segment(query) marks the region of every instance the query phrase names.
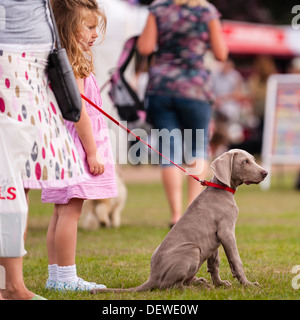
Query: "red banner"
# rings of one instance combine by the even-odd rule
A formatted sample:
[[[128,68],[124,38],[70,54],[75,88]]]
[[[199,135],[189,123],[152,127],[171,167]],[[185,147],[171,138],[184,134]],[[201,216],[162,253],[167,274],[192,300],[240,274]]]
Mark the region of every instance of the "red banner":
[[[288,56],[300,55],[300,38],[299,31],[297,35],[295,30],[293,30],[291,26],[275,26],[259,24],[228,21],[222,21],[222,26],[225,39],[231,53],[240,54],[264,54]]]

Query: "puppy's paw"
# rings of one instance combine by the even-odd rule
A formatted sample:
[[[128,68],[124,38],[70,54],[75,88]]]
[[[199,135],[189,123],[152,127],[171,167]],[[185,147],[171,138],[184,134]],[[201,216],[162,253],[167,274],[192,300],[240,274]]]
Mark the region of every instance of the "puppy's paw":
[[[214,286],[219,287],[223,286],[224,287],[232,287],[232,285],[229,281],[225,280],[221,280],[219,281],[215,283],[214,282]]]
[[[197,278],[195,277],[193,281],[193,284],[202,288],[209,290],[213,288],[213,286],[209,284],[209,283],[206,279],[201,277],[202,278]]]
[[[256,286],[257,287],[262,286],[257,282],[251,282],[247,280],[248,281],[246,281],[242,283],[240,283],[244,286],[251,287],[255,287]]]

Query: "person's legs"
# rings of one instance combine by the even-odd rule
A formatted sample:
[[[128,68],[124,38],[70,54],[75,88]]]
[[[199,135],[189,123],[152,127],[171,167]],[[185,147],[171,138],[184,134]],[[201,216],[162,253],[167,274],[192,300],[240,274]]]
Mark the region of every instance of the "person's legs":
[[[49,272],[49,277],[46,284],[46,289],[78,291],[88,291],[97,288],[102,289],[106,286],[99,284],[87,282],[77,276],[77,273],[75,261],[77,238],[77,230],[79,218],[82,211],[83,199],[72,198],[67,204],[63,204],[55,205],[53,214],[48,228],[47,237],[47,245],[49,264],[48,268]]]
[[[58,282],[78,282],[79,278],[77,277],[77,273],[75,261],[77,237],[77,231],[78,223],[82,209],[83,199],[72,198],[67,204],[55,204],[53,214],[49,224],[47,235],[47,246],[49,266],[48,264],[49,277],[46,284],[46,288],[50,289],[54,289]]]
[[[171,225],[175,224],[180,218],[182,213],[182,172],[178,168],[169,166],[162,167],[162,179],[164,187],[170,208],[171,212]]]
[[[35,294],[29,291],[26,287],[24,283],[23,274],[23,257],[19,257],[17,258],[0,258],[0,265],[5,268],[6,284],[5,289],[1,290],[1,295],[2,293],[3,298],[11,300],[29,300],[35,296]]]
[[[203,186],[197,181],[193,178],[189,176],[188,176],[187,180],[188,194],[188,205],[190,205],[193,200],[198,196],[203,189]],[[206,178],[208,169],[208,161],[200,159],[197,159],[194,165],[189,168],[193,170],[193,173],[195,170],[195,174],[200,180],[204,180]]]
[[[49,265],[57,264],[56,250],[55,247],[55,232],[58,219],[58,205],[55,204],[53,212],[53,214],[49,223],[47,234],[47,248]]]
[[[211,103],[193,99],[177,98],[175,100],[175,107],[180,119],[182,127],[184,130],[184,159],[188,166],[187,171],[193,175],[197,176],[200,180],[204,180],[206,178],[208,169],[208,160],[209,130],[209,126],[211,115]],[[191,177],[188,177],[188,205],[196,198],[203,188],[200,183]]]
[[[182,149],[182,137],[180,129],[180,122],[176,113],[173,107],[173,98],[162,96],[149,96],[149,104],[147,112],[149,118],[153,124],[154,128],[159,130],[159,137],[155,137],[159,140],[159,149],[162,154],[168,157],[173,161],[181,164],[182,157],[180,157]],[[162,164],[161,171],[163,184],[171,212],[171,225],[175,224],[181,216],[182,212],[182,172],[176,167],[168,162],[165,158],[161,157],[160,162]]]
[[[77,237],[77,229],[83,203],[83,199],[72,198],[67,204],[61,204],[55,205],[52,217],[49,224],[47,235],[47,245],[49,264],[56,264],[60,266],[69,266],[75,264],[75,260]]]
[[[5,289],[0,290],[2,297],[6,299],[17,300],[28,300],[34,297],[36,295],[29,291],[26,287],[24,283],[23,274],[23,257],[18,257],[16,258],[0,258],[0,265],[4,267],[5,272],[6,284]],[[25,193],[27,201],[27,204],[29,204],[28,198],[28,194],[29,190],[26,188]],[[26,231],[25,229],[24,240],[26,237]]]

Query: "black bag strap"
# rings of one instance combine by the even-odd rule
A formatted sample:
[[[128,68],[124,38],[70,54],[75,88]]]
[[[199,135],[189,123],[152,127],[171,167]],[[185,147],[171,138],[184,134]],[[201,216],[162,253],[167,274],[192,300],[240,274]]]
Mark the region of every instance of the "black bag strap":
[[[58,50],[62,48],[59,35],[58,32],[56,22],[52,8],[50,1],[51,0],[48,0],[48,5],[50,13],[50,16],[52,21],[54,34],[54,40],[56,43],[56,47]]]

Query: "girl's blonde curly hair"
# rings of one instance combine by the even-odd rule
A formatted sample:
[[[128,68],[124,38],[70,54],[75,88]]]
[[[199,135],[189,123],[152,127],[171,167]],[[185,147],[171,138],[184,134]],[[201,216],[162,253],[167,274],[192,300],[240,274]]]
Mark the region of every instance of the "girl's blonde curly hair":
[[[82,9],[89,9],[97,18],[99,22],[99,32],[103,41],[106,29],[107,21],[104,11],[99,7],[96,0],[51,0],[51,3],[55,18],[61,42],[62,46],[66,49],[70,63],[77,78],[87,78],[94,70],[92,51],[84,51],[78,40],[78,34],[83,22]]]

